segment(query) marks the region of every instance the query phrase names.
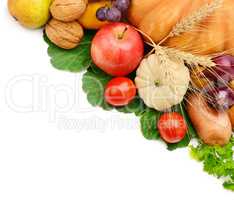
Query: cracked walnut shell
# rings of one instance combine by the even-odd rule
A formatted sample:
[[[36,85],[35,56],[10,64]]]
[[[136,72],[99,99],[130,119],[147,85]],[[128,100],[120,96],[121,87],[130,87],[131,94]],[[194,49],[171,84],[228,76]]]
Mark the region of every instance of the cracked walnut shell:
[[[50,8],[50,11],[53,17],[61,21],[68,22],[76,20],[85,12],[87,5],[87,0],[54,0]]]
[[[84,34],[83,28],[82,27],[77,21],[71,22],[62,22],[58,20],[54,19],[52,19],[46,26],[45,31],[49,39],[56,45],[61,48],[66,49],[70,49],[74,48],[79,45],[80,42]]]

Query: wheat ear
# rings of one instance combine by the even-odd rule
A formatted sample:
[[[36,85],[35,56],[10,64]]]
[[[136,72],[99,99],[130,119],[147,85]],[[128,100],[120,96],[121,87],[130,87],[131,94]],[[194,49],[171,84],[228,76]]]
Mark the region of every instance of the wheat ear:
[[[211,15],[214,11],[221,7],[223,3],[223,0],[214,0],[210,3],[205,5],[190,15],[184,18],[180,21],[173,27],[171,31],[159,44],[161,44],[167,40],[167,39],[172,37],[181,35],[183,33],[191,31],[197,24],[201,22],[206,18]]]
[[[212,60],[211,57],[207,56],[203,56],[193,55],[193,54],[182,51],[172,48],[162,47],[167,55],[172,59],[179,60],[183,62],[186,62],[188,65],[197,67],[198,66],[200,65],[206,67],[210,68],[215,66],[215,64]]]

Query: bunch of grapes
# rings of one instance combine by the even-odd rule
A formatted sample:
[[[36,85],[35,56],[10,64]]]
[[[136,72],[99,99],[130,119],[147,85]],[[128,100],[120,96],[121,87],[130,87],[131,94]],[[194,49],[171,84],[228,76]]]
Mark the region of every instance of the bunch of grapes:
[[[104,21],[119,22],[126,13],[128,9],[130,4],[130,0],[114,0],[111,7],[103,7],[97,10],[96,16],[100,21]]]

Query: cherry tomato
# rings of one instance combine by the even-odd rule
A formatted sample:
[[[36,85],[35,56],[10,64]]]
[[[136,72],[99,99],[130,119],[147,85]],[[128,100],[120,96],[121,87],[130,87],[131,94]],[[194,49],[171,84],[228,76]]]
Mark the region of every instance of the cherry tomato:
[[[110,104],[114,106],[123,106],[127,105],[133,100],[136,95],[136,87],[132,80],[128,78],[122,77],[118,77],[113,79],[107,84],[104,96],[105,96],[105,100]]]
[[[159,132],[161,136],[166,142],[171,143],[177,143],[181,141],[185,136],[188,130],[187,125],[182,115],[178,113],[174,112],[170,112],[172,113],[166,113],[161,116],[158,122],[158,126]]]

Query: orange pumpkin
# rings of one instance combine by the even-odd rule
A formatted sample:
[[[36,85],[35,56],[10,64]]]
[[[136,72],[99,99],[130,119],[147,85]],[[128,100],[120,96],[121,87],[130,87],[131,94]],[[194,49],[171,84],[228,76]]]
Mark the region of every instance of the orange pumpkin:
[[[224,0],[222,7],[218,8],[212,15],[206,18],[203,22],[199,24],[191,31],[169,39],[163,44],[170,47],[176,48],[196,54],[203,55],[216,53],[226,51],[234,56],[234,0]],[[158,42],[168,35],[174,25],[182,19],[206,4],[211,2],[213,0],[132,0],[131,7],[129,11],[129,19],[131,23],[147,34],[156,42]]]

